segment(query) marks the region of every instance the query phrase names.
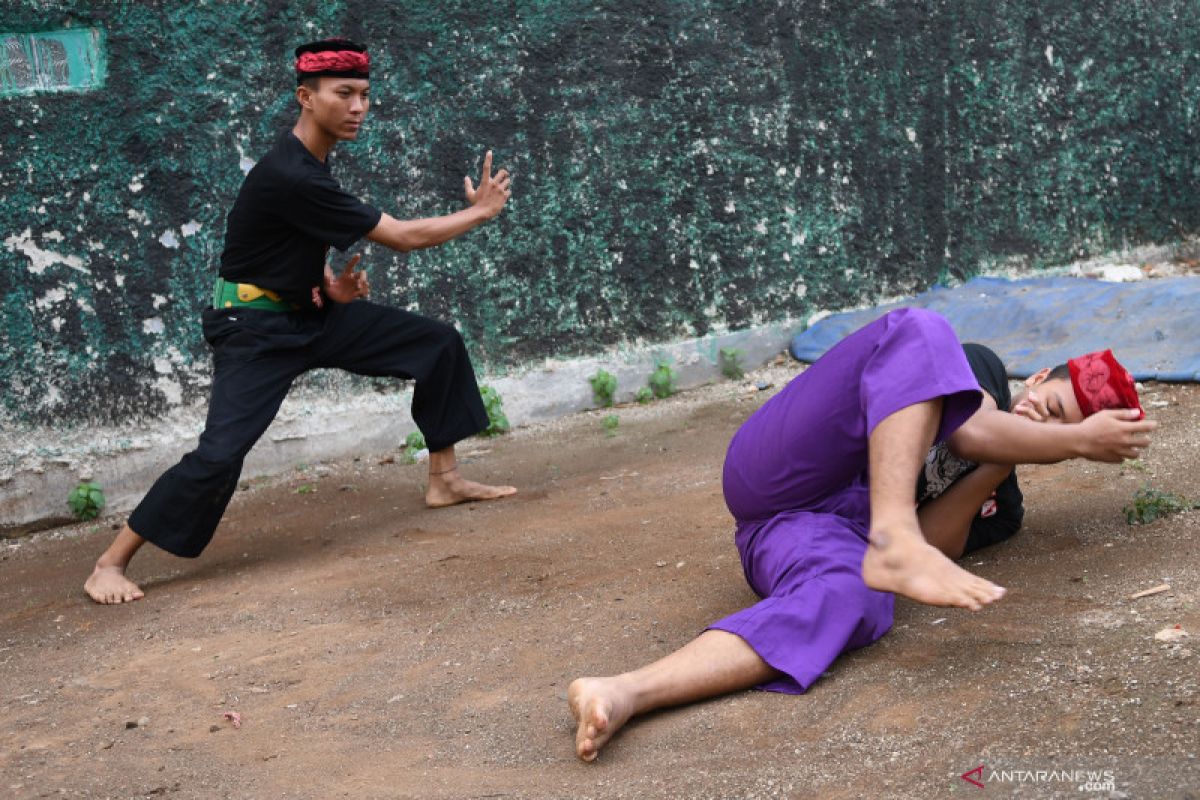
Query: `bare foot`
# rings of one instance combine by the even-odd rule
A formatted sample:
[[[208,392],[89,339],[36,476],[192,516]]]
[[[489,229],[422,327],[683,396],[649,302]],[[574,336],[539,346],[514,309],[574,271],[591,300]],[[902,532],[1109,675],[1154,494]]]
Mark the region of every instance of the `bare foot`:
[[[576,736],[576,751],[579,758],[587,762],[595,761],[600,750],[607,742],[629,719],[633,710],[632,700],[621,687],[620,678],[580,678],[571,683],[568,690],[568,700],[572,713],[578,724]]]
[[[977,611],[985,605],[1000,599],[1006,593],[1003,588],[969,573],[957,566],[938,550],[925,542],[919,533],[901,529],[878,530],[871,531],[867,552],[863,560],[862,573],[865,583],[874,589],[900,594],[922,603],[938,606],[955,606]]]
[[[517,489],[511,486],[494,486],[474,482],[463,479],[456,468],[443,473],[430,475],[426,498],[426,505],[431,508],[440,508],[466,502],[498,499],[515,494]]]
[[[114,566],[102,566],[97,564],[94,570],[85,583],[85,591],[96,602],[102,604],[117,604],[131,602],[144,597],[144,592],[124,575],[124,567]]]

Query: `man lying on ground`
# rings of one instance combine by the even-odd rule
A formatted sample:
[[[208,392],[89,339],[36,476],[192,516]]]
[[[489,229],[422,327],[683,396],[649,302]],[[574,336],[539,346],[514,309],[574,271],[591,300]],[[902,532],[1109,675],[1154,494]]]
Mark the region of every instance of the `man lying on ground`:
[[[363,46],[338,38],[303,45],[296,50],[298,121],[248,173],[227,221],[226,241],[211,308],[203,312],[203,330],[215,357],[208,419],[197,448],[159,478],[98,562],[83,588],[97,603],[112,604],[140,599],[144,592],[124,575],[129,561],[146,540],[182,557],[196,557],[207,546],[237,485],[245,455],[271,424],[294,380],[309,369],[335,367],[359,374],[415,380],[412,414],[430,449],[427,506],[436,507],[513,495],[515,488],[469,482],[458,473],[454,444],[487,428],[488,420],[465,345],[454,326],[400,309],[366,302],[369,289],[365,272],[353,270],[357,256],[336,276],[325,263],[330,246],[345,250],[364,238],[401,252],[439,245],[498,215],[510,196],[510,179],[505,169],[491,175],[492,153],[485,155],[479,188],[464,177],[467,207],[442,217],[399,221],[344,191],[333,177],[326,159],[338,141],[355,140],[369,108],[369,58]]]
[[[926,604],[978,609],[1001,598],[1005,590],[956,566],[951,559],[1014,534],[1023,516],[1014,464],[1050,463],[1078,457],[1111,463],[1139,456],[1157,423],[1144,419],[1132,379],[1107,350],[1031,376],[1017,397],[1010,397],[1005,370],[994,353],[978,345],[961,346],[945,319],[927,310],[901,308],[849,335],[755,412],[733,437],[724,464],[723,491],[736,523],[735,540],[749,584],[763,600],[716,623],[681,649],[637,670],[614,676],[578,678],[569,688],[569,705],[577,722],[576,751],[588,762],[631,717],[657,708],[688,703],[750,687],[788,693],[804,693],[841,653],[873,643],[891,628],[895,593]]]

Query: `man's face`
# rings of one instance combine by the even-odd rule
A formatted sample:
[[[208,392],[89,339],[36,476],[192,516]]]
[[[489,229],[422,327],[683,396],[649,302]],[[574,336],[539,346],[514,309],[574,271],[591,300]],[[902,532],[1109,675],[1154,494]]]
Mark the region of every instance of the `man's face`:
[[[318,77],[316,90],[301,85],[301,104],[312,113],[314,122],[324,131],[336,140],[352,140],[356,138],[369,108],[369,81],[365,79],[332,77]]]
[[[1056,378],[1052,379],[1047,377],[1049,370],[1044,369],[1026,379],[1024,388],[1013,397],[1009,410],[1014,414],[1025,417],[1036,422],[1061,423],[1080,423],[1084,418],[1069,379]]]

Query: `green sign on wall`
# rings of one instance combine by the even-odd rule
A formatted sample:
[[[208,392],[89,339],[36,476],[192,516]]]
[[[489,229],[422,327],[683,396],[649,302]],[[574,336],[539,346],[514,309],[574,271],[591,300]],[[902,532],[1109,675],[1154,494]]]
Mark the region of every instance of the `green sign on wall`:
[[[0,97],[32,94],[41,91],[82,91],[102,87],[105,78],[104,35],[100,29],[91,28],[48,32],[0,34]]]

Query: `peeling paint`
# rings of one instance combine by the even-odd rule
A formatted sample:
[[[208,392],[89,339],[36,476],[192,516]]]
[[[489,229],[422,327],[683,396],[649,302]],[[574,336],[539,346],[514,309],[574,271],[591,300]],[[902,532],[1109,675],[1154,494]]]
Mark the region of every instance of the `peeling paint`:
[[[77,256],[68,254],[66,255],[41,248],[33,240],[31,228],[26,228],[22,233],[10,236],[4,240],[5,247],[11,252],[18,252],[26,256],[29,260],[28,271],[36,276],[55,264],[61,264],[75,270],[86,273],[91,272],[84,265],[83,260]]]
[[[1014,263],[1033,269],[1124,245],[1169,240],[1200,228],[1196,157],[1200,135],[1199,18],[1191,1],[1109,4],[1101,15],[1085,0],[1015,4],[768,0],[753,7],[704,0],[499,5],[482,15],[471,3],[397,5],[341,0],[300,7],[276,3],[153,4],[10,0],[4,24],[27,31],[70,17],[74,26],[104,28],[115,71],[103,93],[7,98],[1,125],[0,279],[6,281],[0,384],[16,386],[24,353],[40,352],[45,369],[0,401],[0,423],[151,419],[205,397],[210,365],[198,318],[220,258],[225,218],[244,175],[295,117],[287,50],[298,39],[359,27],[373,48],[375,105],[360,140],[338,145],[333,170],[346,187],[395,216],[418,217],[461,207],[461,176],[476,173],[485,148],[516,175],[513,202],[501,217],[442,248],[401,254],[362,244],[377,299],[457,322],[480,371],[505,371],[538,360],[808,316]],[[348,391],[363,385],[341,377],[319,376],[322,392]],[[171,385],[156,386],[163,357],[172,364]]]
[[[55,304],[59,303],[65,300],[67,296],[65,289],[61,287],[54,287],[49,290],[41,297],[37,299],[35,304],[37,308],[44,310]]]
[[[173,405],[177,405],[183,400],[183,388],[178,382],[165,377],[160,377],[154,381],[153,386],[157,391],[163,395],[167,402]]]

